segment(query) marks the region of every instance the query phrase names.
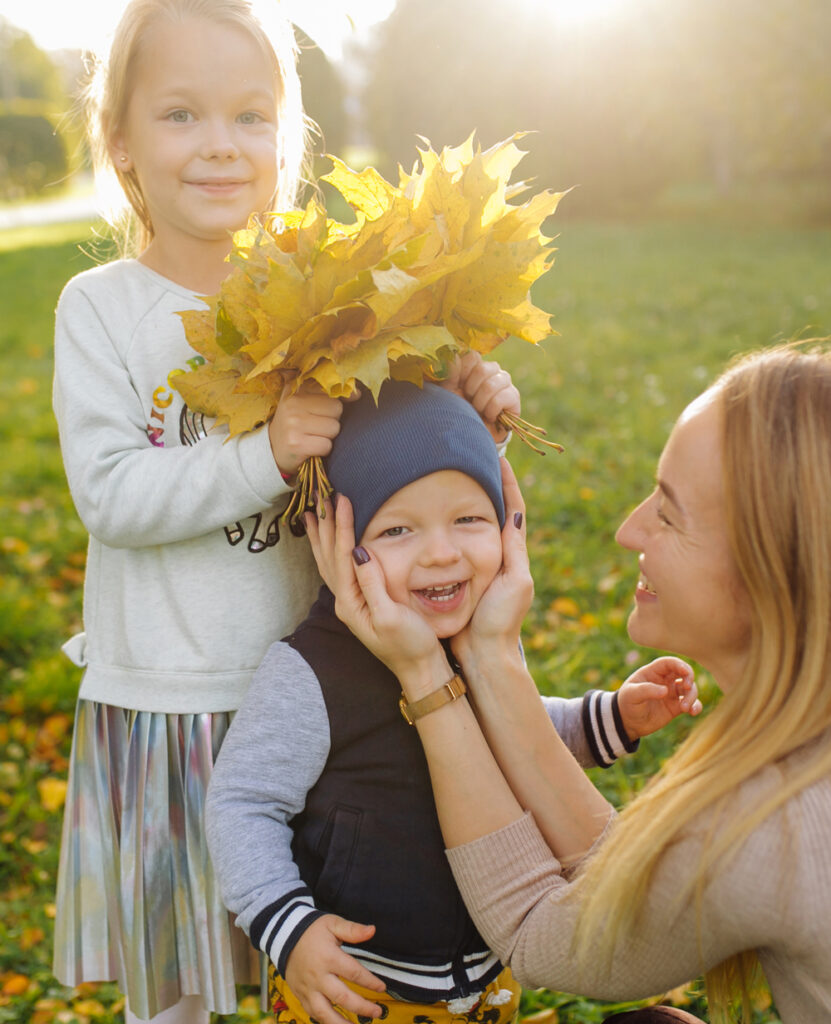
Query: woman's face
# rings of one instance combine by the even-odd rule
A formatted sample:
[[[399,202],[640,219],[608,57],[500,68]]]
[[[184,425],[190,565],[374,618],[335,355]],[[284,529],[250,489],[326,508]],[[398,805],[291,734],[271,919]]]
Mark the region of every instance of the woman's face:
[[[722,414],[717,391],[706,392],[688,407],[675,425],[659,462],[656,489],[629,516],[617,531],[618,543],[639,553],[640,578],[635,592],[635,606],[628,621],[628,633],[635,643],[678,653],[700,663],[712,673],[721,688],[727,691],[742,669],[749,648],[750,620],[747,597],[728,545],[722,475]]]

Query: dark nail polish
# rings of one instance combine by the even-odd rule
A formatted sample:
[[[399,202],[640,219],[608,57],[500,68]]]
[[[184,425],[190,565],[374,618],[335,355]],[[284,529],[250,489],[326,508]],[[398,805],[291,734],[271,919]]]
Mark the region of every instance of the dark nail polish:
[[[523,521],[523,512],[515,512],[513,520],[514,524],[517,529],[521,529]]]
[[[362,546],[358,546],[353,549],[353,559],[357,565],[365,565],[370,559],[370,555]]]

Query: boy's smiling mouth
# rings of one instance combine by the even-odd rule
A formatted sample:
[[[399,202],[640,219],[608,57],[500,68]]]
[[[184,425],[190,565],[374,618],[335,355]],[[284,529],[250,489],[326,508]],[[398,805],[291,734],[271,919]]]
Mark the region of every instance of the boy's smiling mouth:
[[[457,582],[448,584],[433,586],[416,590],[415,593],[423,600],[434,606],[439,606],[451,604],[460,593],[465,586],[465,582]]]

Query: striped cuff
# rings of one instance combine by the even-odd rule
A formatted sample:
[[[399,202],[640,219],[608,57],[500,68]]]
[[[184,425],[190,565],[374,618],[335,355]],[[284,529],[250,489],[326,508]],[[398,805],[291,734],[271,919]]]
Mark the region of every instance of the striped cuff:
[[[639,740],[631,741],[626,733],[619,708],[619,696],[617,691],[613,692],[590,690],[583,696],[582,717],[585,734],[593,757],[598,765],[605,768],[611,766],[617,758],[626,753],[632,753],[638,749]]]
[[[260,912],[252,922],[250,930],[250,938],[253,946],[266,954],[281,976],[285,977],[287,959],[296,944],[307,928],[316,920],[324,915],[322,911],[316,909],[309,889],[304,886],[299,886]]]

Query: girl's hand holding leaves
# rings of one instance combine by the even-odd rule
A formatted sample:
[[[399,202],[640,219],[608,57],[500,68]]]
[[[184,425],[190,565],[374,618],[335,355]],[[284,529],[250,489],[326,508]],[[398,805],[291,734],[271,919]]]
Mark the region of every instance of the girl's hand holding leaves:
[[[504,417],[519,417],[521,404],[520,395],[509,374],[500,368],[498,364],[484,361],[479,353],[471,351],[455,358],[449,365],[447,375],[440,383],[463,397],[472,404],[498,443],[504,441],[510,428]]]

